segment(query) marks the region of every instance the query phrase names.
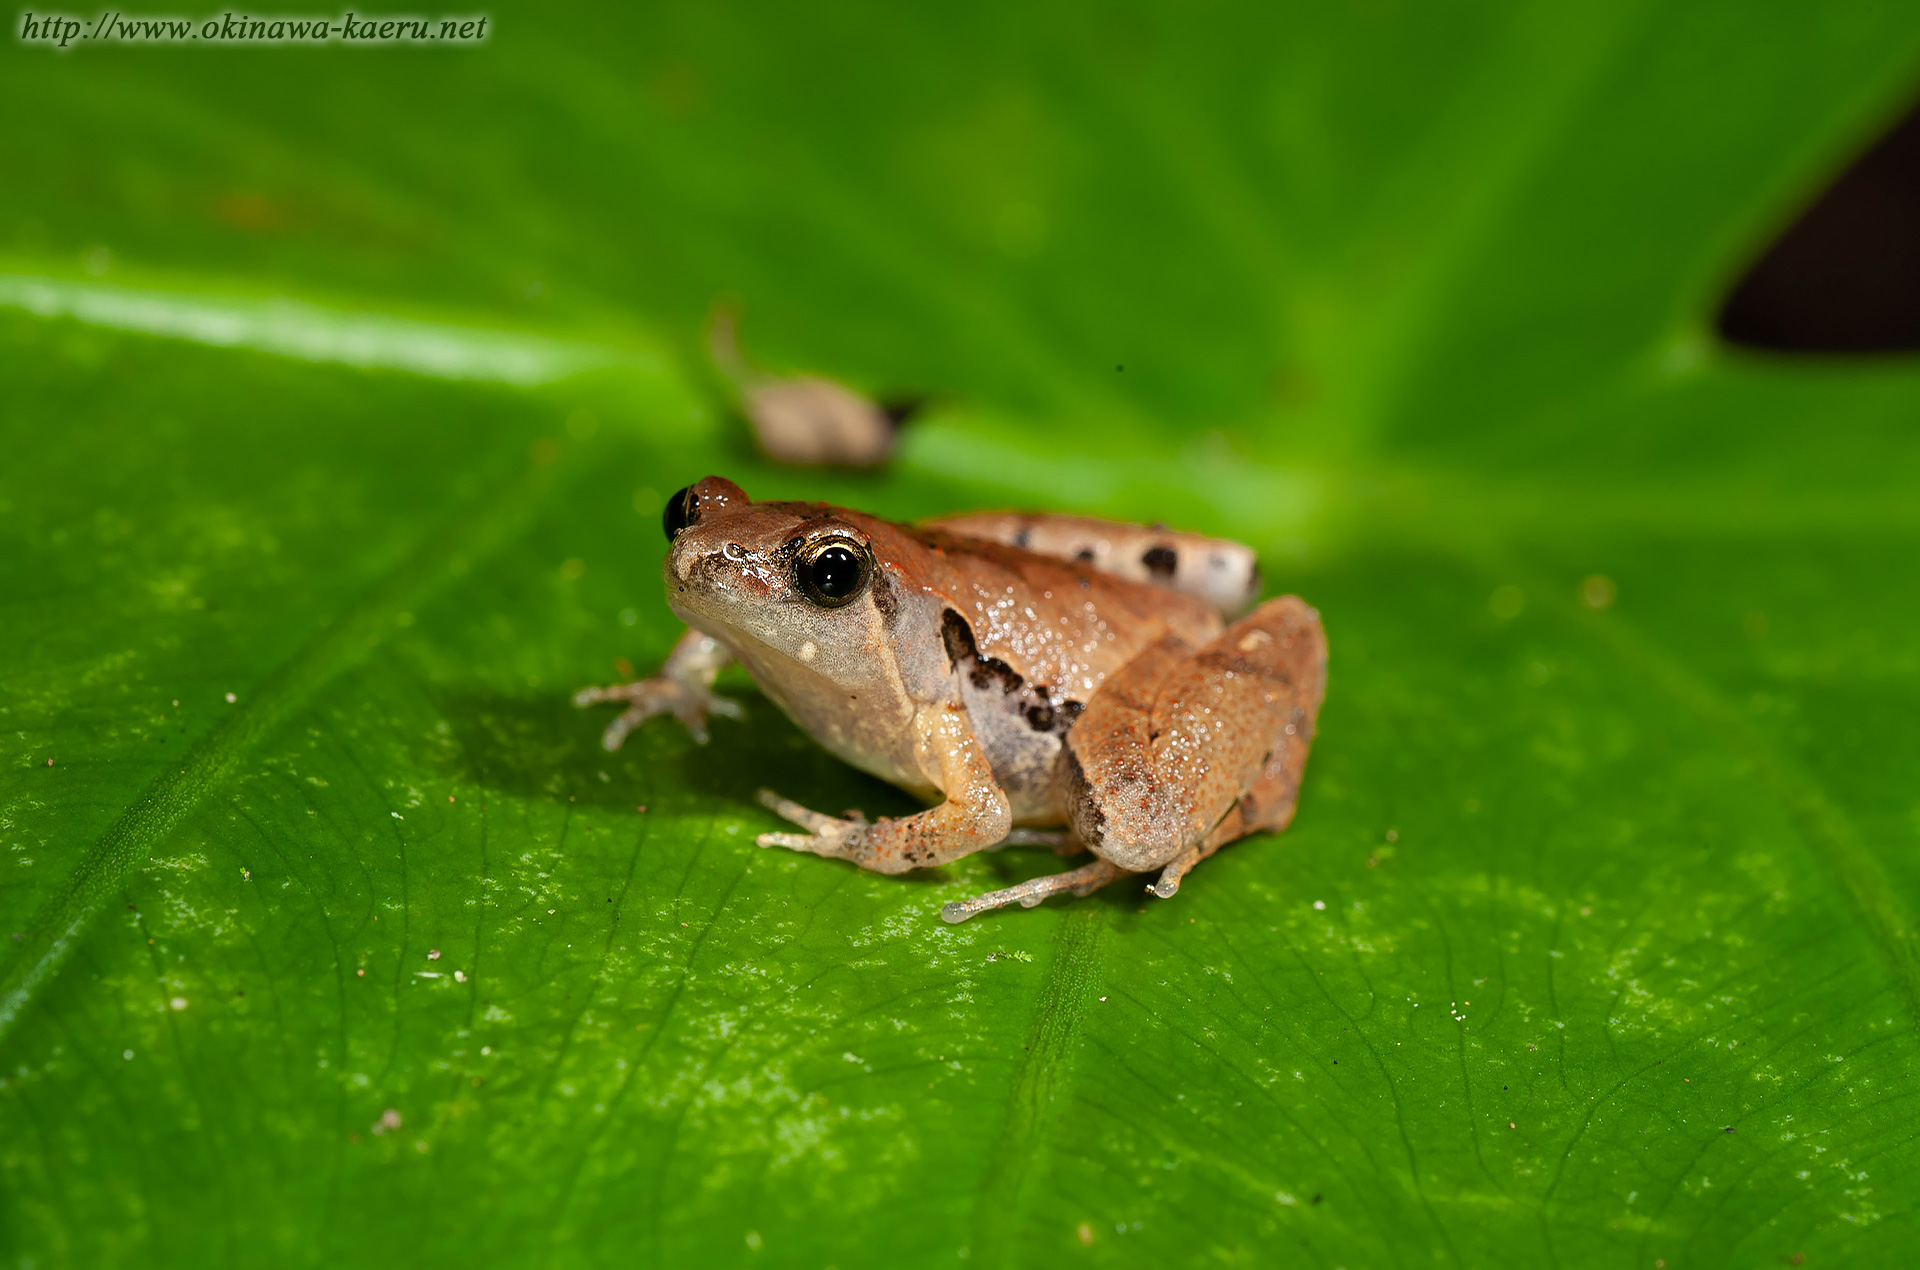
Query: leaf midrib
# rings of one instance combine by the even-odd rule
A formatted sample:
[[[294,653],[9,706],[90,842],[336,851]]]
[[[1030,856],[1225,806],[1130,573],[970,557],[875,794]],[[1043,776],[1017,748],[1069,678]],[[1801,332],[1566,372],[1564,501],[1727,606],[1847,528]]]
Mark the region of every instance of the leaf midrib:
[[[1066,912],[1054,937],[1054,954],[1044,976],[1024,1042],[1024,1053],[1010,1089],[1003,1118],[988,1156],[973,1215],[972,1255],[981,1265],[1009,1265],[1009,1251],[1018,1246],[1026,1190],[1046,1145],[1046,1114],[1070,1079],[1081,1025],[1099,974],[1098,954],[1109,918],[1109,909],[1083,901]]]

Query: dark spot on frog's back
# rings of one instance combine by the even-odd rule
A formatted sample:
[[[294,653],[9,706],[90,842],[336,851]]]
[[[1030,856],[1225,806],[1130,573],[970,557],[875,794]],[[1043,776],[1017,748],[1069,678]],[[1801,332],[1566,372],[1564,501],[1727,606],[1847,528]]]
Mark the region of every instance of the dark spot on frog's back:
[[[970,659],[977,655],[977,650],[971,630],[965,620],[953,609],[945,609],[942,615],[942,639],[949,660],[950,668],[957,666],[960,661]]]
[[[964,664],[970,681],[975,688],[985,690],[997,681],[1003,693],[1017,692],[1024,682],[1024,678],[1005,663],[980,653],[969,625],[955,610],[945,609],[942,618],[942,637],[951,667],[958,668]]]
[[[1142,557],[1142,562],[1153,577],[1164,580],[1172,577],[1178,568],[1178,556],[1174,549],[1164,545],[1157,545],[1147,550]]]
[[[1024,678],[1005,663],[991,657],[977,656],[969,673],[969,678],[975,688],[985,690],[997,683],[1003,693],[1010,694],[1018,691],[1024,682]]]
[[[1024,713],[1029,726],[1037,732],[1065,735],[1085,708],[1083,703],[1072,700],[1053,700],[1045,688],[1039,688],[1039,692],[1049,699],[1027,706]]]

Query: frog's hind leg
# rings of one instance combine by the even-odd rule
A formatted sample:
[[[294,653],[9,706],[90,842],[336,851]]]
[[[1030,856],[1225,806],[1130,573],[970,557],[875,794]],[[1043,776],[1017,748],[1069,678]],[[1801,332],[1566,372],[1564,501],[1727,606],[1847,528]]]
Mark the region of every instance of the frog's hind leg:
[[[1153,893],[1164,898],[1176,893],[1183,874],[1222,845],[1260,829],[1281,829],[1290,821],[1325,684],[1326,643],[1317,613],[1295,596],[1267,602],[1199,650],[1168,639],[1146,650],[1104,684],[1069,734],[1063,761],[1064,794],[1076,832],[1097,854],[1132,872],[1162,871]]]
[[[1289,825],[1297,806],[1298,791],[1313,730],[1313,718],[1309,715],[1294,722],[1295,733],[1285,734],[1286,743],[1277,747],[1253,783],[1202,841],[1187,848],[1166,865],[1157,880],[1147,888],[1160,899],[1170,898],[1176,894],[1184,875],[1222,846],[1259,831],[1281,832]]]
[[[941,911],[941,918],[948,923],[959,923],[973,916],[1017,902],[1024,907],[1036,906],[1052,895],[1069,891],[1077,896],[1086,896],[1126,872],[1109,861],[1098,860],[1067,872],[1035,878],[1015,886],[946,904]]]

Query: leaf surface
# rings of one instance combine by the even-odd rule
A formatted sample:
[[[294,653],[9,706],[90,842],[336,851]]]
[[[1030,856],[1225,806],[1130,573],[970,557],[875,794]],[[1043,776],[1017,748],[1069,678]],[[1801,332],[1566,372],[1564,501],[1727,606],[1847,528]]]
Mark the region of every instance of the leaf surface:
[[[11,129],[0,235],[0,638],[0,930],[14,937],[0,980],[0,1232],[21,1264],[1195,1264],[1904,1264],[1912,1244],[1920,974],[1914,554],[1920,375],[1910,363],[1759,361],[1712,343],[1712,306],[1756,246],[1888,116],[1920,51],[1920,24],[1893,6],[1388,6],[982,9],[936,21],[909,8],[504,10],[480,49],[0,48]],[[905,879],[754,847],[762,783],[821,808],[901,812],[905,797],[834,762],[737,677],[749,713],[703,748],[658,722],[608,756],[569,692],[663,657],[677,631],[658,594],[660,498],[709,470],[764,496],[816,496],[903,518],[1009,502],[1179,523],[1256,543],[1273,587],[1309,596],[1329,625],[1331,686],[1296,826],[1225,850],[1164,903],[1126,889],[945,927],[941,903],[1055,868],[1050,855],[1010,850]],[[717,296],[739,297],[756,358],[934,400],[884,477],[773,471],[752,457],[697,344]]]

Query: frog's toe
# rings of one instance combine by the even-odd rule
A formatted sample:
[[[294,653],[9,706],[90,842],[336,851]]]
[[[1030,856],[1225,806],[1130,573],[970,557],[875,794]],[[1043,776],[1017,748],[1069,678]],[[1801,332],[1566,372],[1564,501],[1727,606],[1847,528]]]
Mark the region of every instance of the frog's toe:
[[[1012,887],[943,905],[941,918],[950,924],[962,922],[978,914],[1016,903],[1029,908],[1039,904],[1052,895],[1069,891],[1075,895],[1084,897],[1127,872],[1105,859],[1059,874],[1035,878]]]
[[[628,734],[653,715],[654,711],[645,705],[637,704],[629,708],[613,720],[603,731],[602,740],[603,748],[610,752],[619,750]]]
[[[1187,850],[1164,867],[1158,879],[1148,887],[1149,892],[1161,899],[1171,898],[1178,892],[1183,876],[1205,856],[1199,846]]]
[[[755,842],[762,847],[783,847],[799,852],[840,859],[852,858],[865,837],[866,825],[847,824],[840,831],[809,834],[773,832],[758,835]]]
[[[634,683],[605,686],[588,686],[580,689],[572,696],[572,702],[576,707],[583,708],[602,703],[633,700]]]
[[[844,847],[836,839],[821,835],[770,832],[758,835],[756,841],[760,847],[785,847],[791,850],[833,858],[844,854]]]
[[[767,788],[757,791],[757,800],[783,818],[810,832],[803,834],[778,832],[758,835],[757,842],[761,847],[782,846],[794,850],[836,858],[847,858],[865,837],[872,826],[859,812],[852,812],[844,819],[824,815],[782,797]]]
[[[857,829],[866,827],[866,819],[857,811],[850,811],[844,819],[819,813],[778,795],[769,789],[762,788],[756,792],[756,800],[781,817],[817,835],[833,837],[846,837]]]
[[[743,720],[746,716],[745,707],[738,701],[731,698],[708,693],[704,703],[707,712],[736,720]]]

